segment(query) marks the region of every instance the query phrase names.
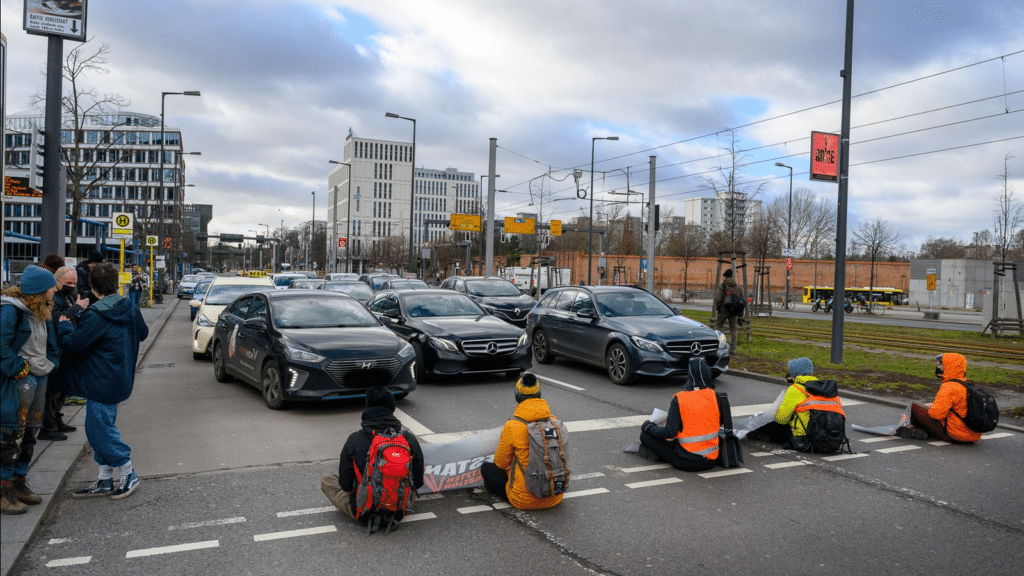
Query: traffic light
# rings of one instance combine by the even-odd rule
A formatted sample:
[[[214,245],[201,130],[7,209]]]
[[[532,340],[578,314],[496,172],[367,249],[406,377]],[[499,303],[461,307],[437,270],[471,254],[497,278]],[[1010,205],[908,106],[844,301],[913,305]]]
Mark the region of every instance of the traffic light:
[[[508,242],[508,236],[510,236],[506,233],[502,233],[501,236],[501,243],[505,243]]]
[[[599,266],[599,275],[601,278],[605,278],[606,276],[606,271],[605,267],[601,266],[600,268]]]
[[[41,191],[43,188],[45,160],[45,131],[37,128],[32,131],[32,141],[30,145],[29,172],[29,184],[30,188]]]
[[[163,245],[164,249],[171,249],[172,247],[172,238],[170,237],[165,237],[163,241]]]

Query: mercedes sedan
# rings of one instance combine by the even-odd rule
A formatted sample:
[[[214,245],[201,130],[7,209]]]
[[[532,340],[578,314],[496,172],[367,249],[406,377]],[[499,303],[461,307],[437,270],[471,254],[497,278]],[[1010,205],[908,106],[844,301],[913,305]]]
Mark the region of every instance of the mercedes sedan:
[[[716,377],[729,369],[730,351],[727,339],[722,333],[681,315],[655,296],[641,289],[619,286],[568,286],[550,289],[528,316],[527,331],[531,339],[534,358],[538,363],[547,364],[558,356],[606,368],[610,380],[617,384],[628,385],[638,376],[657,377],[686,375],[689,361],[692,357],[703,356]]]
[[[503,278],[495,277],[472,276],[466,277],[456,276],[447,278],[441,286],[467,295],[483,308],[486,312],[521,328],[525,328],[528,314],[536,306],[536,301],[529,296],[524,294],[511,282]]]
[[[476,373],[504,373],[511,378],[532,367],[529,340],[523,330],[489,315],[467,296],[449,290],[430,289],[426,290],[402,290],[378,292],[366,307],[379,316],[399,336],[413,345],[417,359],[417,379],[422,382],[426,378]]]
[[[413,348],[387,328],[357,300],[347,295],[325,291],[289,290],[268,290],[243,295],[226,308],[217,322],[212,345],[214,375],[219,382],[226,382],[236,377],[259,389],[267,406],[272,409],[281,409],[289,401],[317,401],[363,397],[370,388],[384,387],[398,398],[403,398],[415,389],[416,355]]]

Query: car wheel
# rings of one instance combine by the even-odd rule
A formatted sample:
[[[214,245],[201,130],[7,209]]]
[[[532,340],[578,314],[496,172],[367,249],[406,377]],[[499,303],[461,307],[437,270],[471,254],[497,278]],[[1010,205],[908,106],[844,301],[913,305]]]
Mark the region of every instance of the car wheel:
[[[264,365],[262,373],[260,387],[263,398],[268,408],[275,410],[281,409],[284,405],[283,389],[279,370],[275,361],[271,360]]]
[[[633,375],[631,371],[630,360],[628,350],[621,343],[616,343],[609,347],[606,353],[606,366],[609,377],[616,385],[627,385],[631,383],[633,379]]]
[[[426,371],[425,362],[425,355],[420,344],[414,342],[413,347],[416,358],[416,368],[415,372],[417,383],[424,383],[428,382],[430,378]]]
[[[546,336],[546,332],[542,329],[536,329],[532,338],[532,347],[535,360],[541,364],[548,364],[552,362],[554,357],[550,350],[549,341]]]
[[[215,378],[219,382],[225,383],[233,380],[233,378],[226,370],[223,346],[219,343],[215,343],[212,352],[212,359]]]

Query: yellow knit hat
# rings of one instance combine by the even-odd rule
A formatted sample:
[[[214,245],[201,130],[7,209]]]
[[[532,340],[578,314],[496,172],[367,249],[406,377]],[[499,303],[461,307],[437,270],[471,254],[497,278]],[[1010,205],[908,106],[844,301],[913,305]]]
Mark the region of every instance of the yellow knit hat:
[[[528,372],[524,372],[516,384],[516,391],[517,397],[531,397],[540,395],[540,387],[539,382],[534,374]]]

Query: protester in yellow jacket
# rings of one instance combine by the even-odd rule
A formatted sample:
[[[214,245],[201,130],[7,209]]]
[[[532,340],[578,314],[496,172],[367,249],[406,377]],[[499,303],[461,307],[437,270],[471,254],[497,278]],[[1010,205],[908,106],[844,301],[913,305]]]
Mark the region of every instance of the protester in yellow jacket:
[[[480,467],[485,487],[490,493],[506,498],[514,508],[526,510],[549,508],[560,504],[563,494],[557,494],[544,498],[538,498],[527,489],[523,473],[529,461],[529,437],[526,424],[517,419],[533,422],[553,417],[546,401],[541,398],[540,386],[534,374],[524,373],[522,378],[516,383],[515,396],[518,404],[514,412],[514,418],[507,421],[504,425],[494,457],[494,462],[486,462]],[[521,470],[512,470],[513,466],[521,467]]]
[[[958,380],[966,380],[967,359],[959,353],[947,353],[936,356],[935,376],[943,381],[931,405],[920,405],[915,403],[911,404],[912,426],[897,430],[897,434],[902,437],[925,439],[930,436],[952,443],[976,443],[983,435],[968,428],[961,418],[967,414],[967,389]]]

